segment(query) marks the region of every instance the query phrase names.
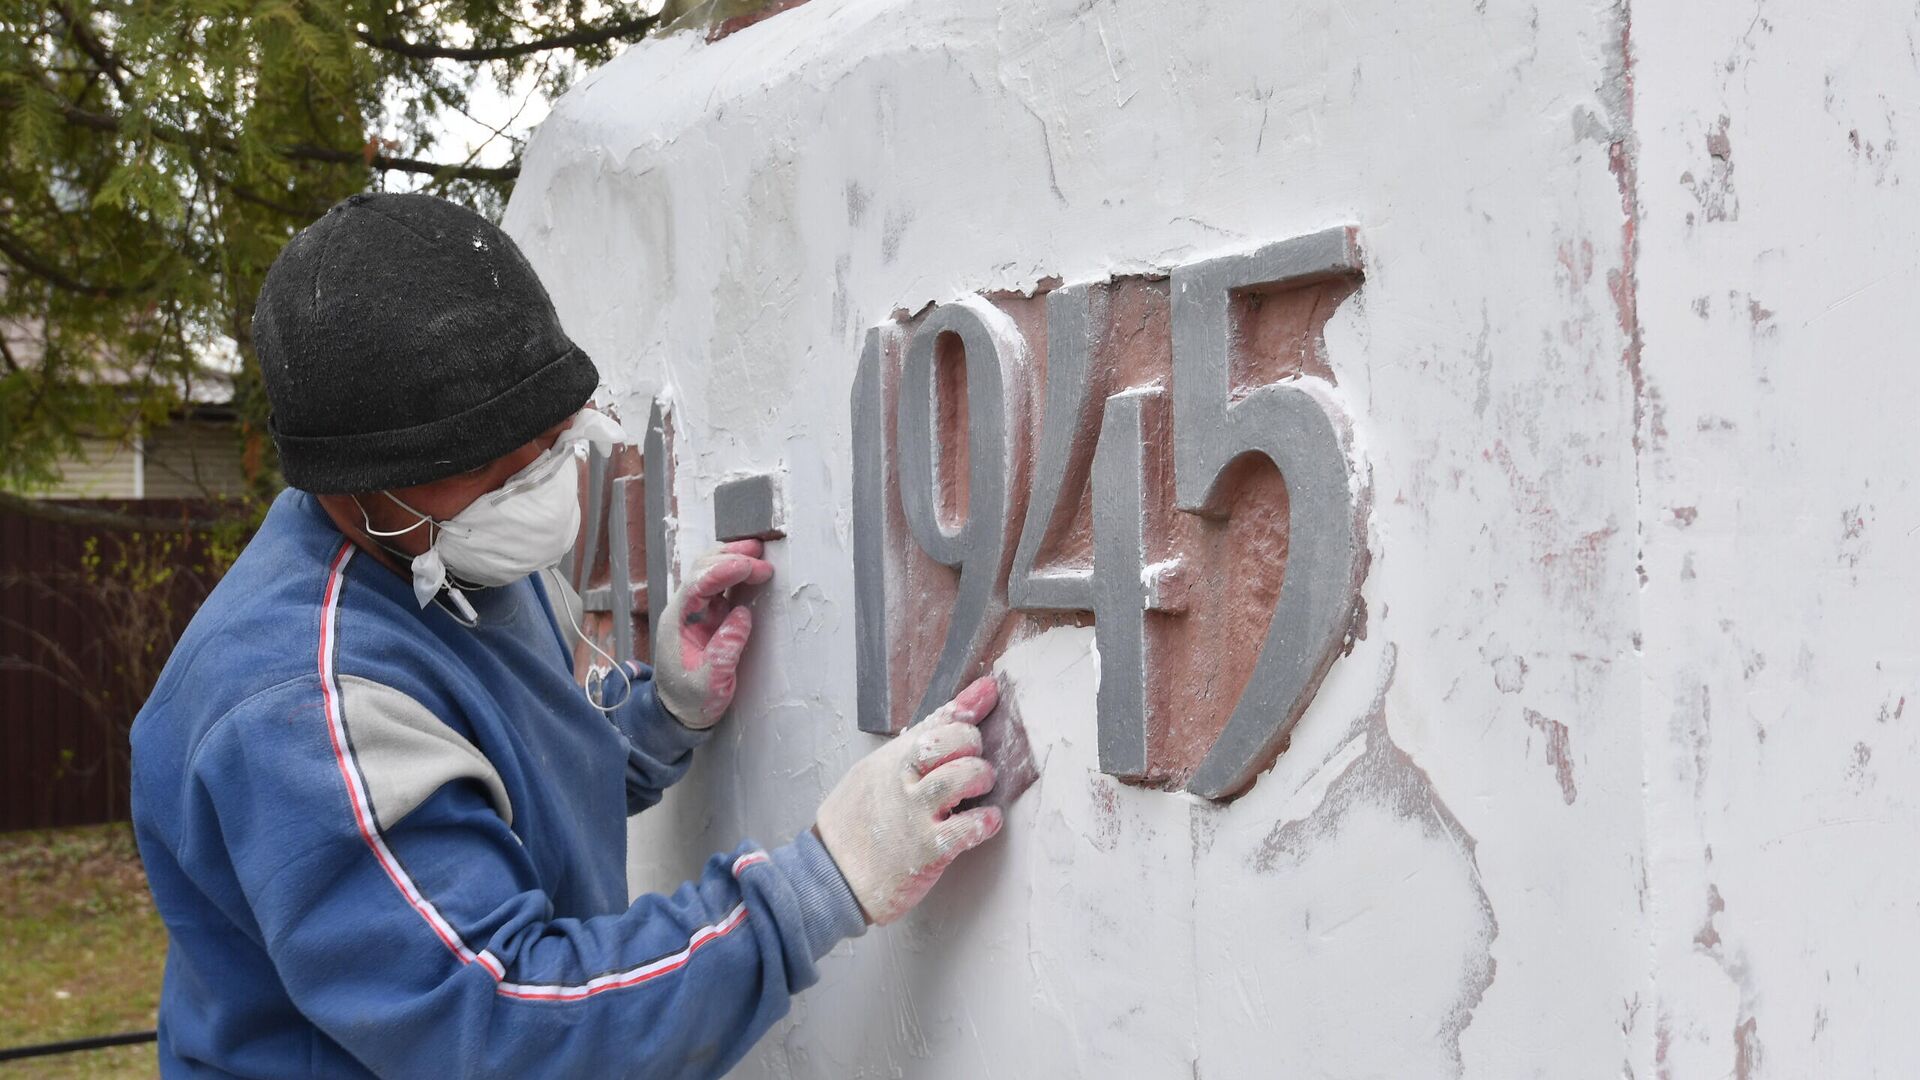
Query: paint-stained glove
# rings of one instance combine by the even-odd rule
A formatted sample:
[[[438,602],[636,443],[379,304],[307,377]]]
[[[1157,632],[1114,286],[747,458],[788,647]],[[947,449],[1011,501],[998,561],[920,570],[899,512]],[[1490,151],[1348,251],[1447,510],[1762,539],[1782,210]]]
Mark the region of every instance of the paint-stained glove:
[[[734,586],[764,584],[773,574],[773,566],[762,558],[762,543],[756,539],[733,542],[699,559],[687,581],[669,600],[657,627],[661,640],[655,644],[654,679],[659,700],[676,719],[691,729],[709,729],[724,715],[735,694],[738,664],[752,629],[752,613],[747,607],[735,604],[725,593]]]
[[[1002,810],[992,806],[951,814],[957,803],[989,792],[995,780],[992,766],[980,757],[982,743],[977,724],[997,705],[998,687],[990,676],[970,684],[955,699],[853,765],[821,805],[815,829],[871,923],[882,926],[901,917],[926,895],[948,865],[960,854],[984,842],[1002,828]]]

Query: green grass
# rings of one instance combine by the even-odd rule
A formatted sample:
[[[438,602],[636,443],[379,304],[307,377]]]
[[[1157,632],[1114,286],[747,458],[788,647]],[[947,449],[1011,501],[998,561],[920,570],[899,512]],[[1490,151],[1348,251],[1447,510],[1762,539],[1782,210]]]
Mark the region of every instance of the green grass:
[[[114,825],[0,834],[0,970],[8,974],[6,990],[0,992],[0,1048],[153,1028],[166,947],[166,932],[153,907],[129,825]],[[0,1078],[150,1077],[157,1073],[152,1043],[0,1064]]]

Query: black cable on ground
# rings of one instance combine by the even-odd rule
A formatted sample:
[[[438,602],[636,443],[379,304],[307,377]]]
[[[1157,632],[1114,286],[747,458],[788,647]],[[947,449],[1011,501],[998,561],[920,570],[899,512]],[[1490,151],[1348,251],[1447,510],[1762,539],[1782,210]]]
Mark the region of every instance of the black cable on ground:
[[[84,1038],[60,1042],[0,1049],[0,1062],[117,1046],[157,1041],[157,1032],[152,1030]]]

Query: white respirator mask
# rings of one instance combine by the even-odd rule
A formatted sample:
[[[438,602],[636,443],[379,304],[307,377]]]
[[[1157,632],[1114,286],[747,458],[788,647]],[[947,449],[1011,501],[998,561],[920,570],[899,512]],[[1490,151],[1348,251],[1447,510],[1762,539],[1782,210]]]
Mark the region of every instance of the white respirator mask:
[[[432,534],[431,547],[411,560],[414,596],[423,609],[445,588],[470,622],[476,616],[453,580],[472,586],[503,586],[558,563],[575,542],[581,518],[576,464],[581,444],[591,445],[607,455],[625,436],[619,424],[601,412],[583,409],[549,449],[502,484],[445,521],[436,521],[386,491],[385,496],[420,519],[403,529],[382,532],[364,524],[367,535],[388,539],[426,525]]]

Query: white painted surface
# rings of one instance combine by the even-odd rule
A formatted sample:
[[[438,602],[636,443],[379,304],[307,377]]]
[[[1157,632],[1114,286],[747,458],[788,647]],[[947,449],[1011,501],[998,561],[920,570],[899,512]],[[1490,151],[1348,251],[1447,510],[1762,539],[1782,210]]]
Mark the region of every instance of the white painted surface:
[[[1906,1020],[1917,999],[1911,963],[1920,953],[1920,688],[1920,539],[1914,421],[1920,378],[1909,344],[1920,332],[1914,238],[1920,231],[1920,202],[1902,181],[1920,88],[1914,53],[1920,21],[1910,4],[1850,3],[1842,16],[1725,3],[1665,12],[1650,6],[1634,26],[1641,102],[1685,103],[1640,112],[1644,237],[1639,289],[1647,352],[1645,653],[1642,721],[1647,740],[1649,903],[1659,981],[1650,999],[1673,1076],[1721,1075],[1745,1053],[1756,1076],[1911,1076],[1920,1073],[1920,1027]]]
[[[1165,267],[1348,221],[1361,225],[1369,279],[1328,328],[1330,352],[1374,486],[1368,639],[1337,666],[1277,768],[1231,807],[1120,785],[1096,772],[1090,631],[1057,630],[1008,654],[1044,776],[991,847],[962,861],[914,918],[846,945],[738,1072],[749,1077],[1763,1077],[1912,1075],[1920,1061],[1911,961],[1920,940],[1916,639],[1911,417],[1920,371],[1901,351],[1914,329],[1916,203],[1897,186],[1916,83],[1913,12],[1877,1],[1778,17],[1768,6],[1670,5],[1632,22],[1617,4],[1028,0],[817,0],[711,46],[688,34],[639,45],[563,98],[536,138],[506,222],[551,286],[565,323],[629,401],[663,388],[676,401],[683,566],[712,533],[704,495],[728,473],[785,465],[791,518],[737,711],[688,777],[632,833],[635,885],[667,888],[745,834],[773,843],[806,826],[823,792],[874,739],[855,733],[847,401],[862,331],[894,311],[977,292]]]

